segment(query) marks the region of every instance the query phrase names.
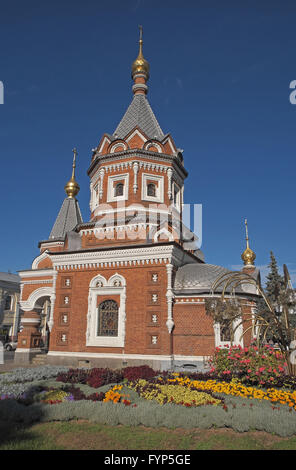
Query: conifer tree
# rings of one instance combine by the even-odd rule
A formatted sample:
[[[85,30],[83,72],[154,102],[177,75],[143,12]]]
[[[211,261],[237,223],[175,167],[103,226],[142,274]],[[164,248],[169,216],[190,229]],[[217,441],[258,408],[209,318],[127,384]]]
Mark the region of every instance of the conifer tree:
[[[273,304],[278,303],[281,292],[284,287],[284,279],[279,273],[276,259],[272,251],[270,253],[270,262],[269,267],[270,271],[266,278],[267,279],[266,286],[265,290],[268,297]]]

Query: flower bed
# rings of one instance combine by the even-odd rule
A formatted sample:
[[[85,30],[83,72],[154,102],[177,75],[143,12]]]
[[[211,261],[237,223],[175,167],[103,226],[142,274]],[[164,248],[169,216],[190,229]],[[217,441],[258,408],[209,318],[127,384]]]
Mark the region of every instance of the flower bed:
[[[211,394],[197,391],[180,384],[171,384],[171,385],[159,383],[150,383],[146,380],[140,379],[134,384],[130,384],[130,387],[138,393],[142,397],[148,400],[154,400],[162,405],[168,402],[189,407],[193,406],[208,405],[216,405],[221,404],[222,400],[214,397]]]
[[[17,386],[23,386],[25,391],[21,394],[3,393],[3,387],[15,387],[13,372],[5,374],[6,384],[0,385],[0,420],[9,420],[10,422],[29,423],[40,421],[83,419],[104,424],[118,424],[154,426],[198,428],[209,428],[214,425],[218,427],[231,427],[239,432],[254,429],[263,430],[285,436],[296,434],[296,421],[295,417],[296,401],[296,391],[271,388],[261,389],[241,383],[237,378],[226,382],[210,374],[195,373],[189,375],[164,373],[156,375],[147,369],[148,378],[137,378],[143,369],[132,368],[127,372],[137,379],[130,381],[126,378],[119,383],[106,384],[95,389],[88,384],[90,377],[107,378],[124,376],[124,370],[115,372],[104,369],[104,373],[92,370],[73,369],[67,376],[73,383],[62,382],[53,378],[61,374],[56,371],[48,374],[41,370],[36,375],[44,379],[21,383],[17,382]],[[26,371],[27,378],[31,373]]]
[[[215,374],[219,377],[224,379],[227,376],[240,378],[241,381],[247,384],[261,386],[270,386],[274,384],[285,376],[285,370],[287,365],[281,352],[269,346],[265,346],[261,348],[253,346],[243,348],[240,346],[229,346],[227,345],[223,348],[217,347],[214,354],[209,362],[212,367],[210,372]]]

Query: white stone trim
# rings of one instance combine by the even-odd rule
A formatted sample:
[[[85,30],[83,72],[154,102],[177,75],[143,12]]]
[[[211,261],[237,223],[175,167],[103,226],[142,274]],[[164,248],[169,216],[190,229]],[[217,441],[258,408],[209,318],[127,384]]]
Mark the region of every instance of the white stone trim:
[[[127,150],[127,146],[125,142],[118,142],[113,145],[112,146],[110,150],[110,153],[115,153],[115,150],[120,147],[123,147],[122,151],[123,151]]]
[[[111,143],[111,140],[105,136],[99,149],[98,152],[99,153],[101,152],[106,142],[109,144]]]
[[[162,149],[160,145],[157,142],[153,141],[145,145],[145,150],[149,150],[149,148],[153,146],[154,147],[157,149],[158,153],[162,153]]]
[[[136,135],[138,135],[143,141],[144,142],[148,141],[147,140],[145,136],[137,129],[126,139],[126,142],[128,142]]]
[[[54,241],[48,242],[44,241],[43,244],[41,241],[40,248],[44,247],[42,246],[49,248],[58,246],[62,246],[64,245],[64,241]]]
[[[149,201],[159,203],[163,203],[164,201],[164,183],[163,176],[158,176],[147,173],[142,173],[142,192],[141,196],[142,200],[147,201]],[[147,184],[148,180],[154,181],[158,183],[156,186],[157,188],[156,196],[149,196],[147,193]]]
[[[135,195],[136,193],[138,188],[138,184],[137,180],[139,168],[139,164],[138,162],[134,162],[133,165],[134,177],[133,190]]]
[[[174,258],[175,264],[181,265],[187,262],[192,262],[192,258],[185,253],[185,257],[183,260],[184,254],[182,249],[174,245],[165,245],[157,246],[153,246],[129,249],[124,247],[119,249],[89,252],[78,252],[66,254],[52,254],[52,260],[55,267],[62,270],[89,268],[115,267],[150,264],[166,262]]]
[[[164,360],[171,361],[171,355],[143,355],[139,354],[111,353],[104,353],[82,352],[76,352],[54,351],[49,351],[48,354],[50,356],[81,357],[88,358],[86,357],[95,358],[106,358],[123,359],[156,360]]]
[[[38,264],[44,259],[48,257],[49,257],[50,260],[50,256],[48,254],[48,250],[45,250],[45,251],[34,259],[32,265],[32,269],[38,269]]]
[[[53,276],[55,272],[55,270],[51,268],[49,269],[43,269],[37,270],[39,269],[24,271],[19,271],[19,274],[21,278],[38,277]]]
[[[67,357],[90,358],[116,359],[129,360],[127,359],[142,360],[169,361],[172,362],[172,356],[168,355],[163,355],[155,354],[156,355],[149,354],[145,355],[141,354],[109,353],[78,352],[54,351],[49,351],[47,355],[54,357],[58,356]],[[193,361],[199,362],[203,361],[210,356],[192,356],[178,355],[174,355],[173,360],[177,361],[195,362]]]
[[[214,323],[213,328],[214,326],[215,346],[216,347],[225,347],[226,345],[230,346],[233,345],[238,346],[239,344],[242,348],[243,346],[243,338],[242,336],[243,328],[242,324],[238,327],[234,333],[234,338],[232,342],[230,341],[221,341],[220,330],[220,323]],[[242,321],[238,318],[236,322],[240,322]],[[233,327],[235,327],[235,322],[233,322]]]
[[[100,175],[99,182],[99,188],[98,186],[99,190],[99,199],[102,199],[103,195],[103,186],[104,176],[105,170],[103,166],[101,169],[100,167],[99,174]]]
[[[123,174],[119,174],[113,175],[108,176],[107,197],[107,202],[114,202],[119,201],[128,200],[129,186],[129,176],[128,172]],[[123,194],[122,196],[115,196],[114,193],[114,183],[118,181],[122,181],[123,179],[124,183]]]
[[[22,284],[25,285],[44,284],[49,284],[53,282],[53,280],[51,279],[47,279],[43,280],[41,279],[39,280],[32,280],[22,281]]]
[[[108,281],[101,275],[98,275],[93,278],[90,283],[88,301],[87,325],[86,336],[86,346],[111,347],[124,347],[125,341],[125,331],[126,309],[126,282],[124,277],[117,273],[110,277]],[[112,298],[113,295],[120,296],[120,302],[118,312],[118,337],[113,337],[97,336],[98,307],[97,306],[99,296],[109,296]],[[121,284],[120,286],[114,286],[114,281],[119,280]],[[98,281],[102,281],[102,286],[97,286]]]
[[[167,290],[166,294],[167,302],[167,318],[166,325],[170,334],[171,334],[175,324],[174,325],[173,316],[173,311],[172,309],[174,296],[172,286],[172,280],[173,266],[172,264],[168,264],[166,265],[167,275]]]
[[[26,301],[22,300],[20,302],[20,306],[22,310],[26,311],[30,311],[34,309],[37,300],[42,297],[51,297],[54,293],[54,291],[52,287],[41,287],[32,292]]]
[[[168,168],[167,172],[168,186],[168,190],[167,192],[169,200],[173,199],[172,198],[172,182],[173,170],[170,168]]]

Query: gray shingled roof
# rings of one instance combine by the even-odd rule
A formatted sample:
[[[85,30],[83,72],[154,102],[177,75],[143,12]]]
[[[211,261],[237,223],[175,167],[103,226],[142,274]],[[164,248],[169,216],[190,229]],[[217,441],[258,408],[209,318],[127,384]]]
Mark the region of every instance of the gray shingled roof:
[[[164,137],[164,135],[145,95],[137,94],[139,95],[134,95],[133,99],[122,119],[113,134],[115,137],[123,139],[131,130],[137,126],[151,139],[155,138],[161,141]]]
[[[79,224],[83,222],[78,202],[75,198],[65,198],[49,237],[51,239],[64,238],[67,232],[73,230],[77,224]]]
[[[176,274],[174,285],[174,289],[176,293],[210,293],[214,282],[221,276],[227,273],[231,273],[231,271],[223,267],[209,264],[197,263],[195,264],[187,264],[179,268]],[[245,293],[256,294],[256,288],[248,284],[244,284],[236,288],[236,293],[239,294]],[[222,285],[214,291],[217,293],[221,293],[224,285]],[[255,279],[258,273],[257,269],[254,275]],[[227,292],[231,290],[231,286],[227,291]]]
[[[17,274],[10,273],[6,272],[0,272],[0,281],[10,282],[15,283],[20,283],[20,276]]]

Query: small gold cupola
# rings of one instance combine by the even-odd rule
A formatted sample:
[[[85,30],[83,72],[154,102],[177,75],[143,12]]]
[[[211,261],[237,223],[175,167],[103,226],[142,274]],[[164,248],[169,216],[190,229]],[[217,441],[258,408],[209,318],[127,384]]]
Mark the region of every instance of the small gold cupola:
[[[246,245],[247,245],[245,250],[242,254],[241,257],[246,267],[252,267],[254,266],[254,262],[256,258],[256,254],[250,249],[249,244],[248,230],[247,219],[245,219],[246,239]]]
[[[75,147],[73,150],[73,155],[72,176],[70,180],[67,183],[64,188],[68,198],[75,198],[75,197],[78,193],[80,189],[80,187],[77,182],[76,183],[75,176],[76,161],[77,151]]]
[[[143,34],[143,30],[142,26],[139,26],[140,30],[139,49],[139,53],[137,58],[132,64],[132,79],[135,80],[135,77],[140,75],[144,76],[144,78],[146,82],[149,78],[149,71],[150,67],[148,61],[144,58],[143,53],[143,40],[142,38]]]

